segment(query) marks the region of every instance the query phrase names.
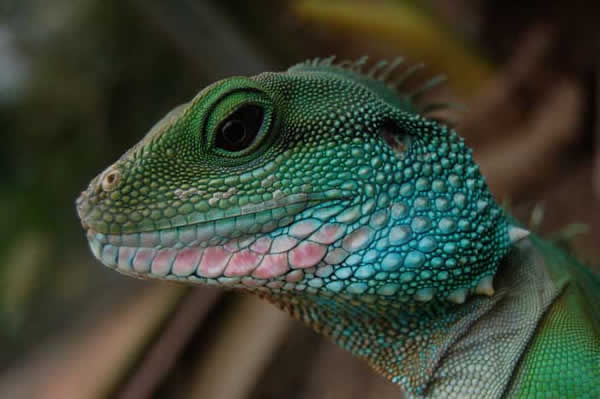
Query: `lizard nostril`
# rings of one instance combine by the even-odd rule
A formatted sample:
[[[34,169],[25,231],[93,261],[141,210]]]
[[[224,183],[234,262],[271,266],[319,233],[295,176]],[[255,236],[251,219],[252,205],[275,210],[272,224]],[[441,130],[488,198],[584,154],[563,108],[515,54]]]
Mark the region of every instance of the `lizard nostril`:
[[[106,192],[109,192],[114,190],[117,186],[120,181],[121,175],[119,171],[117,170],[111,170],[104,175],[101,182],[102,189]]]

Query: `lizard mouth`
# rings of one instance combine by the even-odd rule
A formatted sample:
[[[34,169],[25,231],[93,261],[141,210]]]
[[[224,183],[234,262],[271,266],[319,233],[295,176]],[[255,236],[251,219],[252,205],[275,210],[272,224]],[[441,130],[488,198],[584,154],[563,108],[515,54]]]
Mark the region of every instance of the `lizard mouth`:
[[[296,270],[316,266],[326,255],[327,245],[341,238],[345,230],[342,225],[325,223],[309,215],[299,222],[293,217],[308,209],[311,214],[339,208],[343,209],[334,201],[323,205],[324,199],[312,199],[285,207],[264,209],[257,212],[149,232],[110,234],[99,233],[92,228],[87,228],[87,238],[93,254],[104,264],[122,273],[138,277],[154,277],[179,280],[212,280],[221,284],[239,281],[243,276],[248,280],[246,286],[253,286],[268,279],[279,278],[285,279],[288,274],[297,275]]]

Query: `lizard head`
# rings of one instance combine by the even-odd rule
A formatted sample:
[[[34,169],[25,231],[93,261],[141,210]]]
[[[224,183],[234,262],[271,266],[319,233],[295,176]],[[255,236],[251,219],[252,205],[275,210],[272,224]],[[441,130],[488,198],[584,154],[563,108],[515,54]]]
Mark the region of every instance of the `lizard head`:
[[[360,74],[356,65],[333,65],[330,60],[300,64],[282,73],[264,73],[250,78],[234,77],[210,85],[189,102],[171,111],[135,146],[91,182],[76,204],[93,253],[104,264],[128,275],[211,284],[257,291],[268,297],[287,295],[324,300],[338,296],[381,304],[426,302],[434,300],[463,303],[470,292],[490,293],[492,276],[509,246],[506,222],[462,139],[444,125],[419,115],[408,96],[389,87],[383,77],[390,69],[368,75]]]

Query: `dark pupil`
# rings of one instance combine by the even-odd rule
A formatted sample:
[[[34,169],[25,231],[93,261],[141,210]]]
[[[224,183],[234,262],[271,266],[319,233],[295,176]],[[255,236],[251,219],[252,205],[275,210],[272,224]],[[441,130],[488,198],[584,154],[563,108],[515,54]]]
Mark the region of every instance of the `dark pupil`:
[[[263,120],[263,111],[261,107],[254,105],[248,105],[239,109],[222,122],[217,131],[215,142],[216,147],[220,148],[227,151],[234,152],[240,151],[249,147],[253,142],[260,130]]]

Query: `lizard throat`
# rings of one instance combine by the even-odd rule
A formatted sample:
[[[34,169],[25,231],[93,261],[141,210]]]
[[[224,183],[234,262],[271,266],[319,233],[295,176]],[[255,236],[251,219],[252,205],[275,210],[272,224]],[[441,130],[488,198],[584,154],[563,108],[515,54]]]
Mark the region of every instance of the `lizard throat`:
[[[317,332],[326,336],[342,348],[367,361],[374,370],[394,383],[401,385],[411,398],[456,397],[499,398],[505,396],[518,363],[514,361],[529,343],[541,318],[565,286],[555,286],[544,267],[544,257],[527,241],[513,248],[501,262],[496,279],[498,292],[492,296],[473,296],[461,305],[436,300],[420,305],[395,303],[395,306],[383,306],[377,303],[365,303],[345,294],[322,297],[289,294],[261,296],[304,323]],[[464,384],[462,379],[467,375],[478,384]]]

